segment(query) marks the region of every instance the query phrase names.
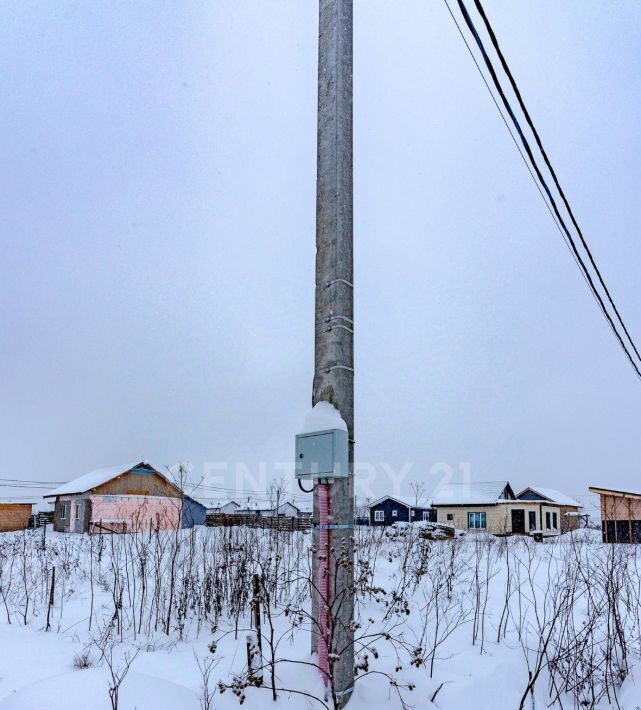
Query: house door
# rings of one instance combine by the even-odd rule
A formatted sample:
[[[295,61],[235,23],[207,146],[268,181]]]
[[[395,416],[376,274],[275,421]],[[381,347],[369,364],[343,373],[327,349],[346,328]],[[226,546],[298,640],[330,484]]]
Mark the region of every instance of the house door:
[[[84,507],[85,501],[79,501],[71,504],[72,509],[71,530],[77,533],[83,533],[84,517]]]
[[[512,532],[518,534],[525,534],[525,511],[521,509],[514,509],[511,511],[512,523]]]

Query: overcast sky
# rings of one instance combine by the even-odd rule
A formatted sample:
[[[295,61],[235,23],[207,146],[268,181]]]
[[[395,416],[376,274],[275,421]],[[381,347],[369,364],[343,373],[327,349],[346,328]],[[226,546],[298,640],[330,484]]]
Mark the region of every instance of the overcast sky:
[[[1,282],[0,303],[0,477],[64,481],[97,467],[146,458],[165,463],[190,461],[198,478],[207,462],[228,465],[227,485],[233,485],[236,462],[280,476],[274,464],[293,460],[293,437],[310,404],[313,363],[317,0],[214,0],[207,2],[85,2],[5,0],[0,25]],[[516,488],[540,483],[579,496],[594,484],[641,487],[641,388],[555,228],[441,0],[355,0],[354,133],[356,337],[356,459],[379,469],[372,493],[385,494],[392,484],[380,464],[432,485],[431,470],[442,461],[458,474],[467,465],[475,480],[509,479]],[[486,0],[486,8],[592,250],[631,331],[641,342],[641,212],[638,205],[641,188],[641,3],[577,0]]]

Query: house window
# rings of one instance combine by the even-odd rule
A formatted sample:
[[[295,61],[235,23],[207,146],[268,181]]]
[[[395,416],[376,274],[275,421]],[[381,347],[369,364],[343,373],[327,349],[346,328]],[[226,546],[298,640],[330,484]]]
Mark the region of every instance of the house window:
[[[422,514],[422,520],[425,521],[429,521],[429,511],[423,511]]]
[[[62,519],[66,519],[67,517],[67,509],[68,503],[62,502],[60,508],[60,518]]]
[[[546,529],[549,530],[551,529],[551,516],[550,512],[546,512]]]
[[[417,511],[414,509],[413,508],[411,513],[412,517],[415,517],[417,515]]]
[[[556,530],[558,529],[558,516],[556,512],[555,511],[552,515],[553,523],[553,529]]]
[[[534,511],[529,511],[528,516],[529,514],[529,530],[531,531],[536,529],[536,512]]]
[[[78,520],[80,519],[80,506],[81,505],[77,504],[75,506],[75,519]]]
[[[374,514],[374,518],[375,522],[383,522],[384,520],[384,511],[382,510],[375,510]]]
[[[448,513],[446,517],[447,517],[447,521],[453,521],[454,519],[454,515],[452,513]]]
[[[397,517],[398,515],[398,510],[396,509],[395,508],[392,512],[392,517]]]
[[[468,512],[468,529],[486,529],[486,512]]]

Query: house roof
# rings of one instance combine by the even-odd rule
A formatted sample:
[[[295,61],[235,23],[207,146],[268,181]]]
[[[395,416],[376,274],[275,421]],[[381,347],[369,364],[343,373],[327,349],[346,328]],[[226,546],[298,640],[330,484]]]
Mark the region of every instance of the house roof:
[[[5,498],[0,498],[0,505],[29,505],[33,506],[35,504],[33,500],[22,499],[20,498],[7,497]]]
[[[302,500],[291,503],[301,512],[306,513],[313,513],[313,502],[310,498],[309,500]]]
[[[508,481],[475,482],[446,484],[433,494],[433,506],[480,505],[495,504],[503,501],[507,489],[508,494],[514,495],[511,487]]]
[[[45,494],[44,498],[70,494],[84,493],[91,490],[137,467],[145,466],[151,469],[156,473],[164,478],[174,486],[169,470],[166,466],[157,466],[147,461],[139,461],[132,464],[97,469],[81,476],[60,486]]]
[[[254,499],[249,499],[240,504],[240,510],[260,511],[271,510],[273,507],[269,501],[260,500]]]
[[[518,493],[517,498],[529,491],[539,495],[543,499],[562,506],[568,506],[582,508],[582,504],[576,500],[554,489],[539,487],[528,487]]]
[[[431,507],[431,501],[424,499],[419,499],[418,504],[417,504],[415,496],[406,496],[400,495],[396,496],[386,495],[370,503],[367,507],[371,508],[386,500],[393,500],[409,508],[427,508]]]
[[[310,499],[306,499],[298,500],[295,498],[293,499],[288,499],[284,500],[279,504],[278,509],[279,512],[285,509],[290,506],[296,510],[298,514],[302,513],[309,514],[313,513],[313,501]]]
[[[200,503],[208,509],[218,509],[230,504],[239,505],[235,500],[216,498],[206,498],[191,492],[190,497]]]
[[[278,508],[279,510],[286,507],[286,506],[290,506],[294,508],[298,511],[300,511],[301,507],[297,504],[292,501],[288,500],[286,500],[279,503]]]
[[[633,497],[641,497],[641,492],[637,491],[631,491],[618,488],[613,488],[597,486],[592,486],[588,488],[590,492],[599,494],[604,493],[613,495],[617,495]]]

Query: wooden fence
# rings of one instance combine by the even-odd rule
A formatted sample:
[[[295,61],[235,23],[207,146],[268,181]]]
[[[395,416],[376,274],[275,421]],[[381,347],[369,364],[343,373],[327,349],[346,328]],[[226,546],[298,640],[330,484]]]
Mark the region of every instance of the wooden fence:
[[[253,514],[207,514],[206,519],[206,525],[212,527],[221,526],[225,527],[242,526],[246,526],[265,529],[272,529],[291,532],[298,531],[305,532],[311,530],[312,522],[310,517],[302,518],[278,516],[264,516]]]
[[[29,528],[39,528],[45,525],[54,523],[54,512],[40,512],[31,516],[29,522]]]

